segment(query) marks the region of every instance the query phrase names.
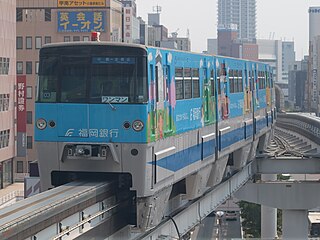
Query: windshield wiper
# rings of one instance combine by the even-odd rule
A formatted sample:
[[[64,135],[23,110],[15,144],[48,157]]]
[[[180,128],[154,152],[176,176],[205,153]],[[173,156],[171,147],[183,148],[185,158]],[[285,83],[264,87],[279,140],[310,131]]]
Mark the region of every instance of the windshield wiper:
[[[113,111],[117,110],[116,109],[116,107],[111,104],[110,101],[107,101],[107,102]]]

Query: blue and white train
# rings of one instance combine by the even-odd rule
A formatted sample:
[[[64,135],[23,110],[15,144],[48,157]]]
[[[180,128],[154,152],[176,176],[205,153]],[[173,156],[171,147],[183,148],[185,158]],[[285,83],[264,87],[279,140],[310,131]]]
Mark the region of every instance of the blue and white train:
[[[189,200],[198,197],[207,189],[221,182],[222,178],[246,165],[254,156],[257,150],[262,150],[269,138],[275,115],[275,99],[271,68],[263,63],[240,59],[202,54],[130,44],[98,42],[76,42],[45,45],[40,51],[40,61],[38,91],[36,106],[35,138],[37,145],[42,190],[86,174],[96,176],[100,174],[116,178],[123,176],[128,177],[132,183],[132,190],[136,190],[137,204],[137,226],[143,229],[156,225],[164,215],[170,201],[182,192]]]

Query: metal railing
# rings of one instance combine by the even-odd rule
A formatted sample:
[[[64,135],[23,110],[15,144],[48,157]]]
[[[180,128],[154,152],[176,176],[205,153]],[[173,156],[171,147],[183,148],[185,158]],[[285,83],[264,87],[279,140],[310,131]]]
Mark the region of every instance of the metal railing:
[[[13,191],[1,197],[0,198],[0,209],[2,205],[5,204],[14,199],[20,198],[24,198],[24,190],[15,190],[17,191]]]

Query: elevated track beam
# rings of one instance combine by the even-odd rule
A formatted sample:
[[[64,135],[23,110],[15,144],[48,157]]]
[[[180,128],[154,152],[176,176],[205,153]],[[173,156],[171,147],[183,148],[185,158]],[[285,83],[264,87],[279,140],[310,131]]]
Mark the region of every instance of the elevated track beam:
[[[314,158],[292,157],[280,157],[274,158],[260,157],[262,158],[257,157],[255,163],[256,169],[256,173],[261,174],[320,174],[320,158]]]

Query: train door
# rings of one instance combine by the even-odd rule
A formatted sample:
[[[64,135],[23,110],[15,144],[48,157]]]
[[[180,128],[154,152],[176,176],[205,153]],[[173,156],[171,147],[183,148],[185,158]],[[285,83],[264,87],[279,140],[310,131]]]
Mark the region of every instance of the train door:
[[[164,128],[165,134],[170,134],[172,131],[172,119],[173,121],[172,112],[172,98],[170,98],[171,94],[170,87],[171,81],[170,66],[168,65],[164,65],[163,68],[163,78],[164,98]]]
[[[244,101],[245,115],[246,115],[251,112],[251,88],[250,90],[251,86],[250,81],[249,74],[251,74],[249,70],[248,69],[247,63],[245,63],[244,70]]]
[[[151,64],[149,66],[150,85],[150,103],[151,107],[150,112],[150,123],[151,133],[152,137],[155,137],[156,129],[157,128],[156,123],[156,104],[155,83],[155,79],[154,66],[155,65]]]
[[[149,64],[149,68],[151,80],[150,79],[151,84],[150,91],[151,102],[150,121],[151,129],[151,133],[155,139],[164,138],[164,117],[165,119],[164,112],[164,106],[165,92],[166,86],[165,88],[164,74],[166,71],[162,63],[162,55],[160,51],[161,50],[157,50],[155,58],[155,64]]]
[[[155,87],[156,107],[156,137],[157,139],[161,138],[160,139],[164,137],[164,128],[164,101],[165,95],[164,97],[165,89],[166,89],[164,83],[165,85],[164,76],[164,70],[162,62],[162,55],[160,50],[157,50],[156,58],[155,73]]]
[[[208,75],[208,70],[205,62],[203,69],[202,67],[203,77],[203,87],[204,105],[204,120],[205,124],[209,124],[210,122],[210,83]]]
[[[228,119],[229,115],[229,103],[228,90],[227,73],[225,63],[224,61],[221,65],[220,70],[220,77],[221,91],[220,95],[221,103],[221,116],[222,120]]]
[[[258,92],[256,88],[257,88],[256,80],[257,78],[256,69],[256,65],[254,64],[252,64],[251,69],[251,78],[250,83],[251,81],[252,97],[252,110],[253,128],[253,136],[255,140],[256,128],[256,124],[255,113],[257,109],[257,101],[256,103],[257,97],[257,92]]]

